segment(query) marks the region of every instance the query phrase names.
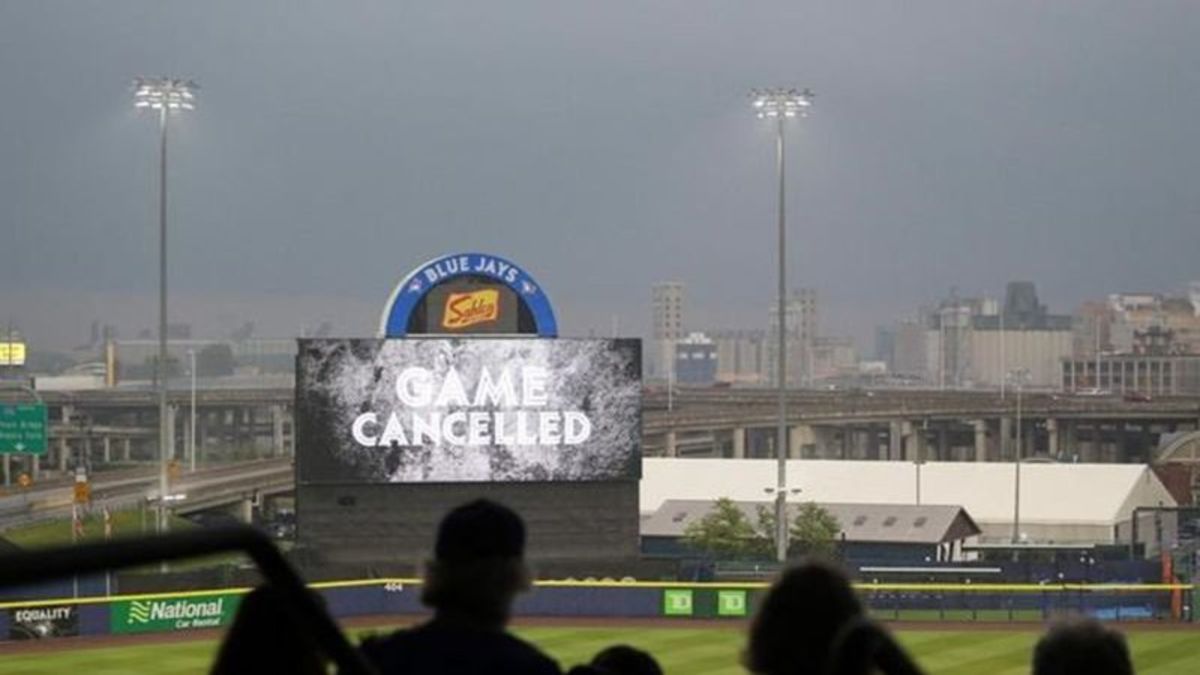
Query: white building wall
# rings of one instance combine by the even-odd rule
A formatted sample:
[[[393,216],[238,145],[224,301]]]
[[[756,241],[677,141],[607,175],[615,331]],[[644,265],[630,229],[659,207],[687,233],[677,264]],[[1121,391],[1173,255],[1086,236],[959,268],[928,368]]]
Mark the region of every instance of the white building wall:
[[[1028,387],[1058,387],[1060,380],[1062,359],[1072,356],[1073,338],[1071,331],[1028,330],[1007,331],[974,331],[971,340],[971,378],[977,386],[999,386],[1006,372],[1022,368],[1029,372]]]

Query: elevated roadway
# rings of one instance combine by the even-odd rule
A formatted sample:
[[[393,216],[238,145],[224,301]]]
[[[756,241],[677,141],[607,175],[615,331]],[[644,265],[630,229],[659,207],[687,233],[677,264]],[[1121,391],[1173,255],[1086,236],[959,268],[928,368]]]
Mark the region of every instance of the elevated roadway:
[[[224,507],[236,507],[263,497],[289,492],[293,489],[293,464],[290,457],[257,461],[241,462],[186,472],[170,482],[170,493],[185,497],[172,503],[171,510],[181,515]],[[71,516],[74,493],[74,479],[61,478],[26,489],[15,488],[7,490],[0,498],[0,529],[45,521],[66,519]],[[135,469],[96,473],[91,482],[91,501],[88,507],[94,511],[106,508],[115,511],[156,503],[159,497],[158,470],[155,465]]]

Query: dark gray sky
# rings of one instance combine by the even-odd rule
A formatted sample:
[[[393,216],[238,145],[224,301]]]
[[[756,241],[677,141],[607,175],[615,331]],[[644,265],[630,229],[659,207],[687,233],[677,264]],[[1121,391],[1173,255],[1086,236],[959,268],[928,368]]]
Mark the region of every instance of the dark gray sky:
[[[173,125],[171,278],[176,318],[210,334],[256,318],[263,334],[288,335],[328,317],[343,334],[369,334],[392,285],[407,270],[435,254],[475,248],[507,255],[530,269],[550,291],[566,334],[607,331],[614,313],[627,334],[648,325],[650,283],[667,278],[686,282],[692,327],[762,326],[773,289],[773,173],[771,131],[748,112],[747,88],[775,84],[810,86],[819,94],[813,116],[792,127],[789,152],[793,281],[821,289],[826,330],[868,334],[871,324],[903,315],[954,286],[962,293],[998,293],[1009,278],[1033,279],[1054,310],[1068,310],[1081,299],[1126,289],[1173,290],[1200,276],[1200,133],[1200,6],[1193,1],[828,2],[756,1],[382,3],[326,2],[65,2],[6,0],[0,11],[0,321],[15,320],[36,346],[78,343],[92,318],[115,319],[127,337],[156,319],[155,123],[133,112],[129,82],[135,74],[192,76],[203,86],[198,110]]]

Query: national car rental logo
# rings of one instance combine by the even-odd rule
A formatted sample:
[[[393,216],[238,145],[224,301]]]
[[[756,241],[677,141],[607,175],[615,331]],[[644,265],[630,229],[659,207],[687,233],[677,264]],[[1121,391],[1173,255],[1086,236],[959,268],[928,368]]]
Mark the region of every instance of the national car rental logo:
[[[151,612],[152,602],[133,601],[130,605],[127,623],[140,623],[142,624],[149,623],[151,616]]]
[[[470,292],[449,294],[446,301],[442,321],[442,328],[456,330],[483,323],[487,323],[497,320],[499,316],[499,289],[489,288]]]

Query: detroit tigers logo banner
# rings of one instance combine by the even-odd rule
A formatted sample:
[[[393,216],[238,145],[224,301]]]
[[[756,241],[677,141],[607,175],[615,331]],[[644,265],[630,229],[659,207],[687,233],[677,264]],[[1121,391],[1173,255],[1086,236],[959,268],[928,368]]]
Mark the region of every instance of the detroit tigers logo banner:
[[[640,476],[640,341],[630,339],[416,338],[408,339],[301,339],[297,371],[297,470],[300,483],[426,483],[635,480]]]

